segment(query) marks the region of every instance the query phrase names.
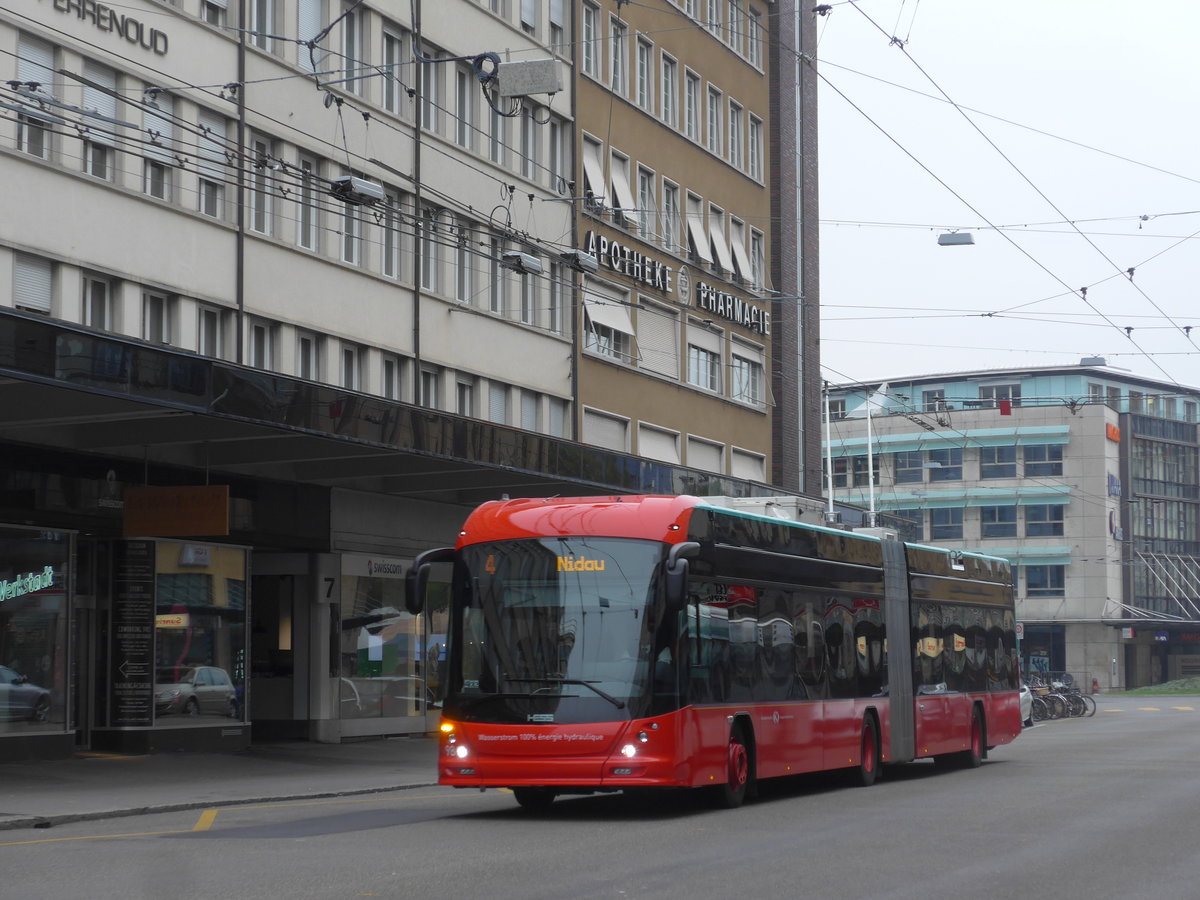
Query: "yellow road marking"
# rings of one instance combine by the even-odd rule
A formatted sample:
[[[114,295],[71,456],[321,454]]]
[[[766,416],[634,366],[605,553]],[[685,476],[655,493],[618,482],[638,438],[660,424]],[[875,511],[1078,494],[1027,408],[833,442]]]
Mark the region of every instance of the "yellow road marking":
[[[0,843],[0,847],[76,841],[153,836],[189,833],[186,831],[173,830],[169,831],[131,833],[119,834],[90,835],[71,837],[35,839],[31,840]]]
[[[192,831],[205,831],[209,830],[218,813],[217,809],[208,809],[203,812]]]
[[[1139,711],[1161,711],[1160,708],[1154,707],[1139,707]]]
[[[1102,711],[1105,713],[1112,712],[1119,713],[1125,710],[1118,708],[1109,708]]]
[[[1194,707],[1188,706],[1177,706],[1172,708],[1178,711],[1195,711]]]

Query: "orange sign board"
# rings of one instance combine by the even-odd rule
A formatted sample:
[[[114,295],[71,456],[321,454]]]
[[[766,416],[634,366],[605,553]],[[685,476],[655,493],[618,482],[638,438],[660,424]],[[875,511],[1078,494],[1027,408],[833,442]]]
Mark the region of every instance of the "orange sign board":
[[[1120,443],[1121,435],[1119,426],[1110,423],[1106,425],[1106,438],[1112,441]]]
[[[127,537],[213,536],[229,534],[230,505],[228,484],[212,486],[144,487],[126,487],[124,494],[123,534]]]

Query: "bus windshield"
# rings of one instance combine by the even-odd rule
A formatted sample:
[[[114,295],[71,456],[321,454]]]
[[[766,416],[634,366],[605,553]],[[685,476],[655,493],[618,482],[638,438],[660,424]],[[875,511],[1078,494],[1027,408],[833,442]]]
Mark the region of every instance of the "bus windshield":
[[[649,540],[571,537],[496,542],[469,546],[461,550],[463,589],[455,611],[460,638],[446,708],[464,719],[522,724],[609,721],[643,715],[649,701],[650,662],[654,648],[655,626],[661,614],[660,572],[666,546]]]

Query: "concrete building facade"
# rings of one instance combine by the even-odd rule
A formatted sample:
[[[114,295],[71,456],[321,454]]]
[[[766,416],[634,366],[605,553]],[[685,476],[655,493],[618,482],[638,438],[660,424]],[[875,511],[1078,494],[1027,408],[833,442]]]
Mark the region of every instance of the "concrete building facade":
[[[907,377],[879,385],[831,387],[827,474],[837,499],[877,511],[880,520],[914,540],[981,551],[1012,561],[1022,635],[1022,658],[1027,670],[1064,672],[1101,689],[1143,686],[1200,673],[1200,568],[1197,419],[1200,391],[1106,367],[1103,359],[1085,359],[1080,365]]]

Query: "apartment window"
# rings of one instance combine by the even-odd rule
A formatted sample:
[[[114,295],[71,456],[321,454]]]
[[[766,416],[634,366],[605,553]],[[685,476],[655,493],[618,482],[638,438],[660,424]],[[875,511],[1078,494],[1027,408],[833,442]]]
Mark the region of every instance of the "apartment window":
[[[709,151],[719,156],[722,151],[722,119],[721,114],[722,96],[720,91],[710,86],[707,95],[708,100],[707,107],[707,146]]]
[[[582,442],[621,452],[627,452],[629,448],[629,422],[625,419],[590,410],[584,410],[582,426]]]
[[[160,162],[148,159],[144,163],[144,190],[146,194],[160,200],[169,201],[171,197],[172,175],[172,168]]]
[[[46,159],[50,158],[50,143],[52,131],[43,120],[38,119],[35,115],[22,113],[17,116],[18,129],[17,134],[17,146],[18,150],[39,158]]]
[[[1009,401],[1014,406],[1020,406],[1021,390],[1019,384],[1008,384],[1004,385],[986,385],[980,387],[979,395],[982,402],[981,406],[993,408],[997,407],[1001,401]]]
[[[931,541],[935,542],[943,540],[963,540],[963,508],[942,508],[930,510]]]
[[[382,230],[382,272],[387,278],[399,278],[401,274],[401,259],[400,200],[397,195],[388,192],[385,206],[377,212],[379,224]]]
[[[679,316],[673,308],[654,303],[642,298],[638,307],[637,324],[638,364],[643,369],[657,373],[676,381],[680,378],[679,341]]]
[[[538,148],[540,133],[535,117],[535,110],[532,104],[526,103],[522,105],[521,118],[521,136],[522,146],[521,173],[523,177],[532,180],[538,180]]]
[[[743,166],[743,107],[731,100],[729,104],[729,137],[728,160],[731,166],[741,170]]]
[[[946,409],[945,397],[945,393],[944,389],[922,390],[922,407],[925,412],[937,412]]]
[[[422,55],[434,61],[421,63],[421,89],[420,102],[422,127],[431,132],[436,132],[440,130],[440,111],[439,107],[441,94],[440,85],[441,64],[437,60],[440,54],[431,48],[426,48]]]
[[[110,280],[99,276],[84,275],[83,283],[84,324],[99,330],[112,330],[113,284]]]
[[[752,115],[749,120],[748,138],[749,142],[747,162],[749,176],[758,181],[763,181],[763,122]]]
[[[528,34],[532,35],[536,35],[539,15],[539,0],[521,0],[521,6],[520,17],[522,29]]]
[[[305,42],[315,39],[323,30],[323,0],[297,0],[296,15],[298,41],[296,47],[296,60],[299,66],[309,72],[322,68],[322,61],[327,52],[320,48],[307,46]]]
[[[760,406],[764,401],[764,367],[761,359],[752,359],[739,355],[736,348],[732,353],[731,374],[731,394],[733,400]]]
[[[14,259],[13,304],[16,308],[41,313],[48,314],[52,313],[53,285],[53,262],[44,258],[16,252]]]
[[[381,370],[382,376],[382,396],[386,399],[398,401],[401,397],[401,363],[399,359],[393,356],[383,356]]]
[[[945,481],[962,480],[962,448],[928,450],[928,459],[930,466],[930,481]]]
[[[318,164],[315,160],[301,157],[300,161],[299,202],[297,225],[297,242],[300,247],[316,251],[319,247],[319,222],[320,218],[318,168]]]
[[[215,26],[222,26],[225,22],[227,0],[201,0],[200,9],[200,17],[207,24]]]
[[[828,399],[827,404],[828,412],[823,414],[823,421],[835,421],[845,418],[845,399]]]
[[[265,371],[272,371],[275,363],[275,352],[276,330],[274,326],[264,322],[252,322],[250,329],[250,365]]]
[[[581,67],[583,72],[593,77],[597,77],[599,72],[598,34],[599,9],[590,3],[585,2],[582,7],[581,32]]]
[[[401,114],[403,100],[406,96],[406,86],[402,78],[405,71],[404,40],[401,34],[386,30],[383,33],[383,62],[385,73],[383,84],[383,105],[390,113]]]
[[[472,235],[469,221],[461,218],[458,230],[458,242],[455,250],[456,256],[455,266],[456,276],[455,280],[456,292],[456,299],[464,303],[472,303],[474,294],[474,263],[471,244]]]
[[[684,130],[687,137],[693,140],[699,140],[700,132],[700,98],[701,82],[698,76],[688,72],[685,76],[684,109]]]
[[[653,47],[651,43],[643,38],[639,37],[637,43],[636,78],[636,97],[637,105],[647,111],[652,111],[652,104],[654,95],[652,83],[653,67]]]
[[[680,245],[680,220],[679,187],[664,180],[663,185],[663,213],[661,222],[662,244],[667,250],[676,250]]]
[[[981,527],[981,537],[986,538],[994,538],[1015,537],[1017,533],[1017,507],[1012,505],[1005,506],[988,506],[980,507]]]
[[[756,291],[763,291],[765,287],[765,238],[761,232],[751,229],[750,240],[750,255],[752,288]]]
[[[563,279],[563,268],[561,264],[552,261],[549,270],[549,316],[548,327],[550,331],[556,334],[562,334],[564,330],[565,314],[565,299],[567,286]]]
[[[736,219],[731,218],[729,223],[730,233],[730,245],[737,276],[742,284],[753,285],[756,276],[755,267],[748,252],[745,236],[746,228],[744,223]]]
[[[1064,505],[1039,504],[1025,506],[1025,533],[1027,537],[1039,537],[1060,536],[1064,534]]]
[[[420,244],[421,266],[421,286],[427,290],[436,291],[439,286],[439,271],[441,263],[438,239],[438,211],[432,207],[423,209],[421,219]]]
[[[638,167],[637,198],[637,206],[638,228],[644,236],[650,237],[654,224],[654,216],[657,206],[654,185],[654,173],[640,166]]]
[[[1003,446],[1001,447],[983,447],[980,451],[980,479],[1009,478],[1016,477],[1016,446]]]
[[[746,40],[746,60],[758,68],[762,68],[762,40],[763,30],[760,11],[749,7],[745,20]]]
[[[173,165],[175,161],[174,122],[172,117],[173,105],[171,97],[161,92],[155,92],[153,96],[153,108],[146,108],[143,113],[143,122],[146,135],[143,190],[150,196],[165,201],[171,200]]]
[[[869,460],[866,455],[858,455],[851,458],[852,468],[852,486],[880,485],[880,467],[874,464],[874,460]]]
[[[706,26],[712,33],[720,37],[721,33],[721,6],[722,0],[707,0],[706,19]]]
[[[273,185],[270,176],[271,145],[265,139],[257,139],[252,142],[253,163],[250,180],[250,226],[253,231],[263,234],[271,234],[272,198]]]
[[[216,218],[223,218],[224,185],[226,158],[226,121],[223,117],[202,109],[199,113],[197,121],[200,132],[197,138],[197,166],[199,177],[199,209],[203,214]]]
[[[724,472],[724,448],[722,444],[689,436],[686,445],[686,465],[690,467],[718,473]]]
[[[664,53],[662,57],[661,78],[661,117],[663,122],[671,128],[677,128],[678,108],[678,97],[677,62],[669,57]]]
[[[623,297],[600,293],[594,286],[590,286],[584,304],[586,321],[585,350],[622,361],[630,361],[632,357],[632,339],[634,332],[631,320]]]
[[[537,276],[531,275],[525,275],[520,279],[521,289],[521,302],[520,319],[522,323],[536,326],[541,279]],[[527,248],[524,252],[534,256],[533,248]]]
[[[491,312],[498,315],[504,315],[507,303],[507,280],[504,269],[500,268],[500,261],[504,248],[502,240],[494,235],[489,241],[489,266],[487,284],[489,291],[489,300],[488,307]]]
[[[1063,445],[1031,445],[1023,447],[1024,476],[1061,476],[1063,472]]]
[[[272,35],[275,29],[274,25],[275,9],[274,0],[250,0],[250,24],[251,40],[253,45],[270,52],[272,48]]]
[[[362,92],[362,84],[360,67],[362,63],[362,20],[356,8],[358,3],[350,5],[344,5],[341,17],[342,53],[344,83],[340,86],[349,93],[358,94]]]
[[[310,332],[300,331],[297,335],[296,360],[296,374],[299,378],[309,381],[319,381],[319,340],[317,335]]]
[[[115,94],[117,87],[117,78],[115,70],[84,60],[83,77],[97,86],[85,83],[83,87],[83,107],[111,119],[118,118],[117,100]],[[116,126],[100,123],[85,130],[83,144],[84,172],[101,180],[112,180],[115,155],[115,138],[111,132]]]
[[[460,375],[456,381],[456,400],[455,412],[459,415],[471,417],[476,416],[475,403],[475,392],[476,386],[475,379]]]
[[[550,26],[550,45],[553,52],[560,55],[566,53],[565,36],[568,32],[567,7],[567,0],[550,0],[549,16]]]
[[[476,96],[475,86],[477,82],[473,73],[459,66],[456,70],[456,104],[457,108],[456,137],[457,143],[464,148],[473,149],[474,144]]]
[[[1131,413],[1139,413],[1143,412],[1143,393],[1131,390],[1128,394],[1128,411]]]
[[[548,136],[549,153],[547,164],[549,172],[551,188],[564,196],[570,192],[567,183],[571,178],[571,168],[566,161],[566,142],[569,132],[566,125],[556,117],[552,117],[548,124]]]
[[[222,328],[223,318],[221,311],[215,308],[201,306],[198,310],[198,352],[203,355],[214,359],[222,358],[223,354],[224,337]]]
[[[530,431],[540,431],[540,396],[534,392],[526,390],[521,392],[520,399],[520,428]]]
[[[568,402],[560,398],[550,397],[548,401],[548,422],[546,431],[549,435],[557,437],[567,437],[568,423]]]
[[[354,266],[362,263],[362,224],[359,207],[352,203],[345,203],[342,210],[341,247],[341,260]]]
[[[1026,593],[1028,597],[1060,597],[1065,596],[1065,567],[1061,565],[1028,565],[1023,567],[1025,572],[1026,580]]]
[[[343,343],[341,347],[341,382],[343,387],[352,390],[360,390],[362,383],[362,370],[366,357],[365,349],[356,345]]]
[[[422,367],[420,374],[420,405],[427,408],[439,409],[439,386],[440,374],[438,370]]]
[[[142,299],[142,336],[144,340],[154,343],[167,344],[172,343],[172,323],[170,299],[167,295],[155,292],[143,292]]]
[[[732,273],[736,270],[729,244],[726,239],[726,233],[725,216],[723,210],[710,204],[709,211],[709,224],[711,245],[715,262],[714,269],[716,271]]]
[[[629,159],[622,154],[615,151],[611,154],[610,175],[612,184],[613,206],[614,211],[617,215],[619,222],[628,228],[636,228],[639,219],[638,210],[638,205],[631,188],[629,178]]]
[[[508,118],[493,109],[490,115],[489,142],[489,158],[492,162],[502,166],[506,164]]]
[[[898,484],[905,483],[920,483],[924,481],[924,460],[922,451],[903,451],[892,454],[893,460],[894,482]]]
[[[710,243],[710,239],[706,231],[703,208],[703,199],[689,192],[686,198],[686,224],[690,257],[698,263],[713,264],[713,259]]]
[[[627,67],[626,56],[627,26],[615,17],[610,20],[609,40],[610,46],[610,89],[619,96],[625,96],[627,92]]]
[[[886,514],[898,520],[901,539],[920,542],[924,540],[924,512],[921,508],[887,509]]]
[[[509,424],[509,402],[510,390],[509,386],[492,380],[488,386],[488,420],[497,424]]]
[[[719,392],[722,386],[721,373],[721,356],[720,335],[710,332],[703,325],[696,324],[688,326],[687,351],[687,382],[708,391]]]

